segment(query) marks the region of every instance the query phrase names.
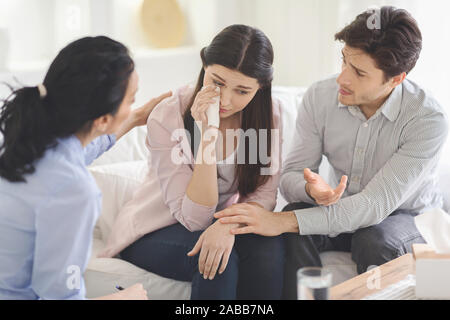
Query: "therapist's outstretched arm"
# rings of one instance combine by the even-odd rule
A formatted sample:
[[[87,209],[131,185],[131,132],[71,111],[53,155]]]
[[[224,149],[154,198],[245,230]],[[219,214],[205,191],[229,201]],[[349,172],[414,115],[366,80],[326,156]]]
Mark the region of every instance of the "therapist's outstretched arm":
[[[141,126],[146,124],[149,116],[153,109],[163,100],[171,96],[173,92],[169,91],[157,97],[152,99],[142,107],[132,110],[129,117],[123,123],[116,134],[116,140],[118,140],[132,129],[137,126]]]

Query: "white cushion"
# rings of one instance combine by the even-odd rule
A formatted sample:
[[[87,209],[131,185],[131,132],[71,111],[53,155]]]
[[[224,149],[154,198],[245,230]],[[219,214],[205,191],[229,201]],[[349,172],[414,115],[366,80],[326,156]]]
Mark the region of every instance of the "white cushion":
[[[281,102],[281,115],[283,126],[283,143],[282,158],[285,159],[290,149],[295,131],[295,121],[297,117],[298,111],[305,89],[300,87],[274,87],[272,91],[272,96],[280,100]]]
[[[450,213],[450,163],[445,162],[445,160],[446,159],[442,158],[440,164],[438,168],[438,186],[440,189],[443,195],[444,201],[443,210],[448,213]]]
[[[120,139],[117,142],[110,150],[106,152],[92,163],[91,167],[102,165],[125,162],[132,161],[147,160],[149,152],[145,145],[146,138],[147,134],[147,130],[146,126],[140,126],[135,128],[130,131]]]
[[[147,161],[131,161],[91,167],[90,170],[103,194],[102,201],[102,212],[97,222],[94,232],[94,237],[91,255],[85,274],[84,274],[88,299],[114,293],[116,284],[126,288],[136,283],[142,283],[147,291],[149,299],[189,299],[191,287],[189,282],[176,281],[162,277],[137,267],[123,260],[115,258],[96,258],[97,254],[105,247],[104,239],[108,237],[115,219],[121,207],[130,200],[134,192],[146,176],[148,170]]]
[[[89,169],[102,193],[102,212],[97,223],[97,225],[101,232],[101,239],[107,239],[114,223],[114,221],[122,206],[131,199],[134,192],[142,182],[148,171],[148,167],[146,161],[131,161],[91,167]]]
[[[125,288],[137,283],[142,283],[147,293],[150,300],[169,299],[175,300],[180,299],[190,299],[191,283],[187,282],[178,281],[165,278],[135,266],[127,261],[115,258],[93,258],[90,261],[84,276],[86,287],[86,294],[87,298],[93,298],[111,294],[117,291],[115,288],[116,284]],[[94,239],[95,251],[99,251],[104,245],[100,239]]]

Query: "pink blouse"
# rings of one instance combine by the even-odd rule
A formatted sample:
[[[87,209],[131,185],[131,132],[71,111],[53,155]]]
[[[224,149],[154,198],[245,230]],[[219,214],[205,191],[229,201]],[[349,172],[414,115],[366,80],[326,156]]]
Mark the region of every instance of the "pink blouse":
[[[281,109],[279,100],[273,98],[273,121],[275,130],[272,134],[272,151],[270,177],[267,182],[247,197],[240,197],[236,187],[220,194],[218,204],[210,207],[195,203],[186,194],[187,187],[193,174],[194,160],[184,129],[183,114],[195,89],[191,84],[177,89],[171,97],[164,100],[152,111],[147,123],[148,132],[146,141],[146,145],[150,152],[148,161],[149,171],[145,181],[139,186],[132,199],[124,205],[116,218],[105,248],[100,253],[97,257],[113,257],[129,245],[144,235],[151,232],[176,223],[180,223],[191,231],[205,230],[212,223],[214,213],[238,202],[257,202],[269,211],[275,209],[279,180],[281,171],[282,135]]]

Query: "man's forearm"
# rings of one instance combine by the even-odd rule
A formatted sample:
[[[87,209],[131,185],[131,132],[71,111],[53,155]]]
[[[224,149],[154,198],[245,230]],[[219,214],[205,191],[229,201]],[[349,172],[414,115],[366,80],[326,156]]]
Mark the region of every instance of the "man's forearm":
[[[278,212],[277,214],[279,218],[281,233],[299,233],[299,227],[296,215],[293,211],[288,211],[286,212]]]

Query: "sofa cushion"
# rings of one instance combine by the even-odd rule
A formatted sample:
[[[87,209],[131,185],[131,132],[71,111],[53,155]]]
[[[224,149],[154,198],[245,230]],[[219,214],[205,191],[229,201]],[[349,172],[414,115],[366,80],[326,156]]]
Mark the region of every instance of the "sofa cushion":
[[[450,213],[450,162],[445,161],[447,160],[446,158],[442,158],[440,164],[438,168],[438,186],[443,194],[443,198],[444,202],[443,209],[445,212]]]
[[[105,245],[104,239],[108,237],[116,217],[123,205],[131,199],[134,192],[143,181],[148,171],[147,161],[130,161],[90,167],[90,171],[102,192],[102,212],[95,226],[91,257],[84,275],[88,299],[110,294],[115,292],[115,284],[124,287],[128,287],[136,283],[142,283],[148,294],[149,299],[153,300],[160,299],[190,299],[191,283],[168,279],[139,268],[128,262],[117,258],[97,258],[98,253],[104,249]]]
[[[125,288],[129,287],[136,283],[142,283],[150,300],[171,299],[171,300],[186,299],[190,299],[191,285],[189,282],[178,281],[165,278],[140,268],[126,261],[115,258],[92,258],[84,274],[87,298],[93,298],[108,295],[116,292],[115,286],[118,285]],[[93,254],[100,251],[104,245],[101,239],[94,239],[93,250]]]
[[[130,161],[105,165],[90,167],[89,170],[95,179],[98,186],[102,192],[102,212],[97,222],[96,228],[101,232],[100,239],[107,239],[110,233],[116,217],[123,205],[131,199],[136,189],[142,182],[148,171],[147,161]]]

